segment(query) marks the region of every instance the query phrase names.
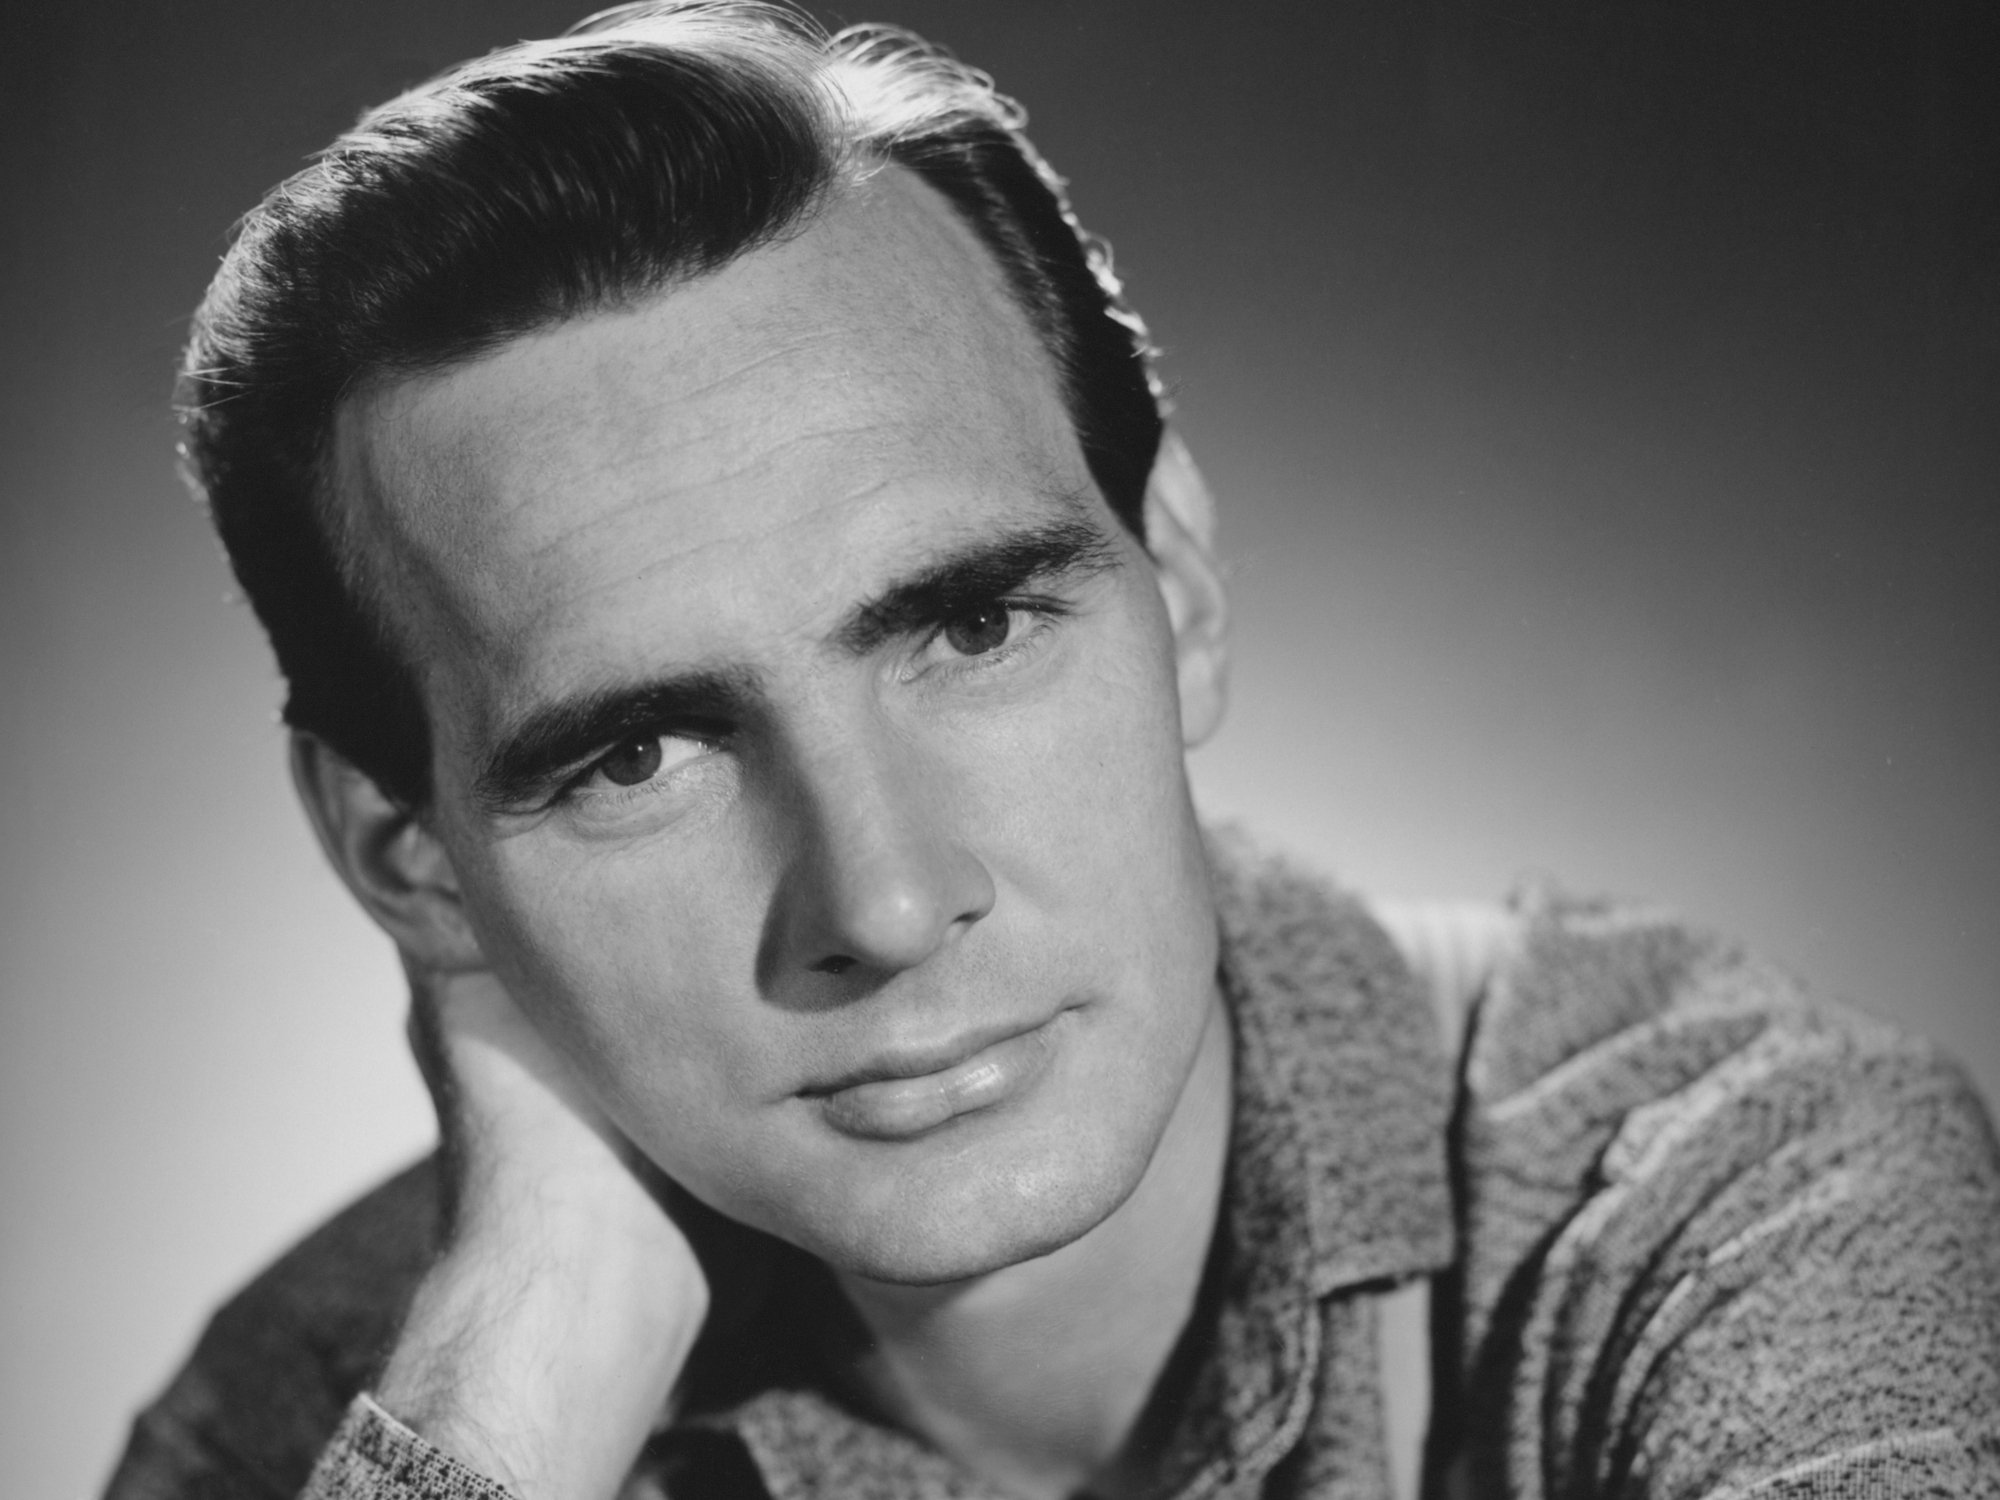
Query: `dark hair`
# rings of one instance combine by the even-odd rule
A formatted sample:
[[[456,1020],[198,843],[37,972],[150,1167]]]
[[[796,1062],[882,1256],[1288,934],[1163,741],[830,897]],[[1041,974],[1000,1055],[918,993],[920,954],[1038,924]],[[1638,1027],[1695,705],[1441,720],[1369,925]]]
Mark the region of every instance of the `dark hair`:
[[[857,27],[829,36],[801,13],[757,0],[669,0],[609,10],[555,40],[520,44],[467,63],[377,108],[246,216],[194,320],[179,383],[186,463],[287,678],[286,723],[321,737],[405,806],[429,800],[430,738],[415,667],[370,585],[352,518],[329,492],[331,435],[339,402],[362,385],[468,360],[520,335],[700,276],[794,228],[844,176],[890,161],[908,167],[951,201],[989,249],[1054,362],[1091,474],[1121,522],[1142,537],[1141,500],[1163,429],[1144,328],[1123,302],[1106,248],[1077,224],[1060,183],[1021,132],[1025,116],[983,76],[905,32]]]

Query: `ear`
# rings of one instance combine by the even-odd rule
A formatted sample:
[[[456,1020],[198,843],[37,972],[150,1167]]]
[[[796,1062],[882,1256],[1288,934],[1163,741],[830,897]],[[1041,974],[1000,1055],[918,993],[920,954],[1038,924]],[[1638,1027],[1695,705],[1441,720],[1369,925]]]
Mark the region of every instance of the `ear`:
[[[1218,726],[1226,703],[1227,674],[1226,597],[1213,555],[1214,503],[1183,441],[1170,429],[1164,433],[1144,500],[1146,542],[1168,611],[1176,653],[1183,742],[1190,749],[1206,741]]]
[[[291,740],[291,767],[295,787],[325,854],[357,901],[396,943],[407,967],[438,974],[484,969],[486,962],[465,915],[456,875],[443,845],[416,814],[388,797],[368,777],[315,735],[294,731]]]

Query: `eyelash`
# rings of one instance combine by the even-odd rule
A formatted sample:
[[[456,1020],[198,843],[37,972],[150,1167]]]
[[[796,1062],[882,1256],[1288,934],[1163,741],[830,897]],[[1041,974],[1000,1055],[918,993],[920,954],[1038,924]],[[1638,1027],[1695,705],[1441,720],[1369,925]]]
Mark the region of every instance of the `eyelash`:
[[[1018,637],[1011,637],[994,650],[970,656],[958,656],[930,670],[943,670],[955,676],[986,672],[1006,666],[1022,653],[1038,645],[1055,622],[1072,614],[1070,605],[1065,601],[1040,597],[998,597],[975,600],[944,613],[925,626],[921,650],[926,652],[941,643],[947,625],[983,609],[997,607],[1011,615],[1027,615],[1026,627]]]
[[[644,738],[678,739],[706,746],[711,753],[725,745],[730,737],[726,733],[713,731],[697,732],[664,728],[656,731],[638,730],[614,749],[592,759],[555,794],[554,802],[586,802],[608,811],[614,811],[660,794],[673,777],[673,768],[642,782],[626,785],[598,779],[606,761],[626,745]],[[692,766],[708,758],[704,755],[691,757],[680,765]]]
[[[1073,613],[1066,601],[1039,596],[1035,597],[996,597],[955,606],[921,627],[921,652],[928,652],[940,642],[948,625],[983,608],[996,607],[1027,617],[1025,630],[989,652],[954,658],[927,668],[961,678],[1004,668],[1041,643],[1055,622]],[[612,750],[594,757],[556,793],[555,801],[587,802],[604,811],[613,813],[662,794],[672,776],[659,774],[643,782],[626,785],[596,781]],[[653,731],[634,731],[632,741],[642,736],[683,739],[719,750],[731,738],[726,731],[678,732],[668,727]],[[684,764],[696,764],[706,757],[694,757]]]

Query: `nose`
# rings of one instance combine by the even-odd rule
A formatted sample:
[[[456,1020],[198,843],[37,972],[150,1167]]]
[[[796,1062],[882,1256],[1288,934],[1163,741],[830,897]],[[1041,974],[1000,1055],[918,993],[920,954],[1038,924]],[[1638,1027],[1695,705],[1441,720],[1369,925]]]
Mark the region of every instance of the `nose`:
[[[959,834],[966,808],[952,792],[951,779],[918,748],[877,725],[794,759],[788,858],[777,891],[768,958],[780,972],[840,974],[863,968],[882,978],[919,965],[990,912],[996,895],[990,872]]]

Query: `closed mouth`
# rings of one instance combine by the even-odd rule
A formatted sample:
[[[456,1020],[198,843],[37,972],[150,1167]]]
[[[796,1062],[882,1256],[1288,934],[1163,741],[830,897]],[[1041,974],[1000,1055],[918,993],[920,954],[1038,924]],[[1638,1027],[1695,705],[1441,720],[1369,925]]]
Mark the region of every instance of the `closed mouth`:
[[[985,1029],[934,1047],[883,1054],[823,1084],[801,1090],[801,1096],[816,1103],[828,1124],[843,1134],[879,1141],[918,1137],[956,1118],[995,1107],[1021,1094],[1043,1074],[1054,1050],[1056,1017],[1024,1028],[1016,1025]]]

